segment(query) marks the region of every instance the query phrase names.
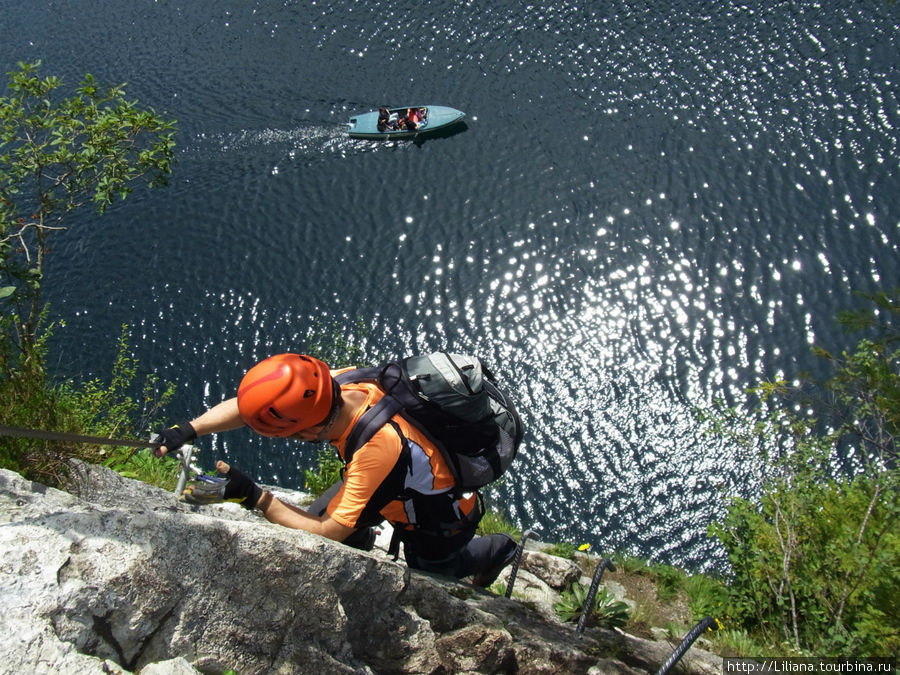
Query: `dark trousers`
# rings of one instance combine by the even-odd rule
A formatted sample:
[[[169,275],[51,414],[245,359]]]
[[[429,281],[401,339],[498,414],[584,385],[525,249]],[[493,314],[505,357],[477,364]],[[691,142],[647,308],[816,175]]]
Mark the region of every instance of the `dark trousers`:
[[[484,536],[475,536],[475,526],[470,531],[449,537],[415,533],[402,533],[401,538],[404,544],[404,555],[408,565],[411,568],[459,578],[483,574],[495,568],[501,568],[510,558],[516,547],[515,541],[505,534],[496,534]]]

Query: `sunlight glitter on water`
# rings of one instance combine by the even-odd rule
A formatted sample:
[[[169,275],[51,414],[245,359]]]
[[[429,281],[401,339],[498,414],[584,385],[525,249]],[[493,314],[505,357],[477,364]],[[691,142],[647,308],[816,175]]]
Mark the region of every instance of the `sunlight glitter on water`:
[[[831,337],[830,314],[858,288],[896,279],[900,225],[897,218],[897,28],[886,3],[775,2],[762,6],[730,2],[495,4],[444,2],[412,5],[355,2],[250,4],[223,14],[215,3],[199,0],[181,8],[182,20],[163,36],[152,29],[164,8],[153,6],[144,18],[125,5],[100,1],[95,7],[6,2],[4,20],[26,29],[48,19],[76,27],[49,42],[29,33],[29,50],[61,50],[46,60],[67,65],[73,52],[117,81],[135,81],[136,95],[173,112],[185,129],[171,191],[132,199],[109,214],[110,228],[86,228],[57,249],[70,263],[57,274],[53,307],[72,320],[71,351],[84,373],[103,370],[95,346],[128,320],[139,325],[141,362],[179,385],[182,405],[212,404],[231,394],[244,369],[273,350],[316,348],[316,327],[337,322],[341,336],[373,359],[440,348],[481,353],[519,400],[528,430],[522,461],[496,493],[520,525],[541,527],[549,538],[592,539],[596,550],[625,550],[691,565],[715,559],[704,526],[721,506],[721,492],[754,483],[750,459],[701,435],[691,411],[719,396],[736,403],[747,385],[810,365],[802,352],[813,340]],[[385,100],[420,95],[466,108],[468,127],[453,136],[415,144],[351,141],[345,134],[346,119]],[[309,448],[223,433],[214,449],[258,467],[260,479],[299,483],[313,456]]]

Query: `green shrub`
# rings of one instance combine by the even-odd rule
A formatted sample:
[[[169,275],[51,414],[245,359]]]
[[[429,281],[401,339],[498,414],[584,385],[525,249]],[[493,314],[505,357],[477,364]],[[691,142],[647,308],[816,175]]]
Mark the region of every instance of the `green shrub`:
[[[574,560],[576,551],[576,548],[574,544],[569,542],[561,542],[559,543],[553,543],[542,548],[542,551],[547,554],[567,559]]]
[[[126,454],[119,452],[112,453],[111,457],[105,461],[104,465],[125,477],[148,483],[169,491],[174,491],[180,472],[180,468],[178,460],[170,456],[159,458],[155,457],[149,449],[141,449],[136,452],[132,450]]]
[[[685,577],[682,586],[688,597],[691,615],[694,620],[698,621],[707,616],[711,616],[726,619],[730,615],[729,600],[729,589],[721,580],[704,574],[698,574]]]
[[[672,601],[683,588],[684,582],[687,577],[685,572],[673,566],[658,564],[653,563],[648,568],[649,575],[655,578],[657,587],[657,598],[661,601]]]
[[[900,480],[897,439],[900,428],[900,332],[892,324],[900,315],[900,289],[869,297],[875,309],[840,315],[843,325],[869,331],[870,336],[859,341],[853,352],[834,354],[816,348],[816,353],[834,366],[832,377],[819,383],[803,376],[796,387],[781,381],[765,383],[755,390],[762,402],[749,416],[730,411],[712,428],[747,447],[749,457],[757,456],[763,483],[757,500],[733,499],[723,520],[710,528],[727,550],[733,571],[729,594],[732,629],[746,632],[757,643],[780,646],[794,654],[842,657],[877,657],[900,652]]]
[[[504,533],[509,535],[516,539],[520,539],[522,535],[521,530],[515,526],[504,512],[488,508],[478,526],[477,533],[483,536],[493,534]]]
[[[609,628],[622,627],[628,623],[630,611],[629,607],[625,602],[617,600],[605,587],[601,587],[598,592],[593,614],[598,625],[602,627]]]
[[[587,595],[588,587],[578,582],[574,582],[570,588],[565,590],[561,593],[560,598],[552,607],[563,622],[576,621],[580,616],[583,610]]]
[[[79,385],[71,382],[54,384],[44,370],[45,346],[49,331],[37,342],[28,359],[10,359],[9,338],[6,334],[5,368],[0,372],[0,408],[3,424],[39,430],[58,431],[75,434],[134,439],[149,438],[151,422],[173,394],[173,386],[162,386],[154,376],[145,377],[137,399],[132,392],[138,385],[138,362],[129,355],[128,332],[124,326],[109,383],[95,379]],[[157,485],[174,487],[178,464],[173,461],[156,463],[148,461],[149,453],[142,455],[133,448],[6,437],[0,437],[0,467],[19,472],[29,479],[56,487],[64,487],[70,458],[113,467],[135,477]]]
[[[686,572],[673,566],[656,563],[630,555],[620,554],[614,554],[612,558],[617,569],[620,573],[641,575],[652,579],[656,584],[657,599],[664,602],[673,600],[679,592],[684,590],[684,585],[688,576]]]
[[[316,497],[320,495],[341,479],[341,475],[344,464],[333,448],[329,446],[320,445],[317,449],[317,462],[314,469],[306,469],[305,474],[306,489]]]
[[[879,656],[900,651],[900,623],[898,619],[900,584],[896,571],[900,562],[900,536],[895,532],[900,508],[896,488],[882,493],[866,477],[819,486],[796,480],[778,480],[763,493],[761,510],[751,502],[735,500],[722,524],[712,529],[727,549],[735,574],[730,586],[731,611],[738,624],[770,643],[788,642],[798,651],[818,656]]]
[[[746,630],[731,630],[727,629],[714,632],[711,638],[717,652],[723,656],[742,657],[749,658],[784,655],[774,647],[760,645],[750,636]]]
[[[626,603],[616,600],[605,587],[601,586],[596,593],[592,607],[588,613],[588,624],[607,628],[622,627],[629,621],[630,609]],[[579,582],[574,582],[569,589],[563,591],[558,601],[552,606],[563,622],[576,621],[580,618],[587,599],[589,587]]]
[[[645,559],[626,554],[621,554],[615,553],[612,557],[614,563],[618,571],[627,574],[642,574],[646,575],[650,574],[651,563]]]

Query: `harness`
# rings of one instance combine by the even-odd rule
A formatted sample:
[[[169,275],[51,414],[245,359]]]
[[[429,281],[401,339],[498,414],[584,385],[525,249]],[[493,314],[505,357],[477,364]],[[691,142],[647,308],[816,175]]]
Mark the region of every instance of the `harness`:
[[[380,404],[386,400],[393,401],[392,397],[385,397],[366,411],[351,431],[345,446],[345,469],[353,455],[353,451],[347,452],[348,448],[357,449],[371,438],[377,430],[386,425],[392,427],[401,442],[401,450],[398,462],[403,470],[403,475],[412,473],[413,467],[410,443],[397,422],[392,419],[401,406]],[[485,511],[482,495],[475,491],[475,504],[470,512],[455,520],[431,522],[428,526],[417,523],[390,523],[394,529],[387,553],[395,560],[399,557],[399,546],[401,542],[413,536],[444,538],[454,537],[475,529],[482,518]],[[449,502],[458,501],[461,496],[455,488],[450,488],[446,491],[435,495],[426,495],[403,485],[394,498],[405,503],[411,501],[418,520],[419,514],[434,513],[434,500],[445,499]],[[364,440],[359,439],[365,434]]]

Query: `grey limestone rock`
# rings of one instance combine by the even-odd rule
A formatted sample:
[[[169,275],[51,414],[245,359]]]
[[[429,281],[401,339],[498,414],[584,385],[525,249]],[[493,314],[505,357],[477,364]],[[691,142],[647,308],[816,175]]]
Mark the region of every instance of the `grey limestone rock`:
[[[99,466],[77,465],[71,494],[33,483],[10,471],[0,471],[0,635],[0,673],[214,673],[232,669],[242,673],[316,672],[331,673],[533,672],[538,673],[639,672],[657,668],[671,652],[669,644],[632,642],[619,632],[591,629],[581,638],[568,626],[518,600],[501,598],[459,581],[411,571],[378,549],[367,554],[304,532],[278,527],[234,505],[193,507],[156,488],[124,478]],[[536,567],[543,578],[554,562],[541,561]],[[540,586],[559,585],[558,576]]]

